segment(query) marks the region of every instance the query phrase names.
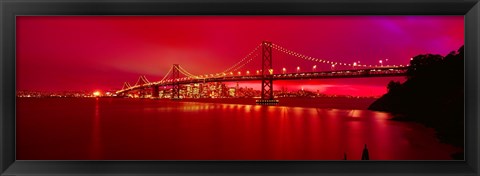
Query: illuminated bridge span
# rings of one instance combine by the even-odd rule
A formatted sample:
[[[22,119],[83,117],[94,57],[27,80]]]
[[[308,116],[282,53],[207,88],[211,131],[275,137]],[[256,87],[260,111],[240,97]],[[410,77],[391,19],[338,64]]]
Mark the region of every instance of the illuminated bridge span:
[[[256,102],[261,103],[277,103],[278,101],[274,100],[273,89],[273,80],[280,80],[324,79],[337,78],[352,78],[406,76],[408,65],[384,65],[381,59],[377,65],[362,65],[360,61],[351,63],[334,62],[329,60],[316,58],[304,55],[272,43],[264,41],[246,56],[232,66],[222,72],[217,73],[199,74],[193,74],[177,64],[173,64],[170,69],[160,81],[150,82],[145,76],[141,76],[133,86],[126,81],[121,90],[116,91],[117,95],[124,95],[130,92],[150,89],[151,97],[158,98],[160,87],[169,87],[171,90],[171,99],[181,99],[180,93],[181,85],[216,82],[261,81],[261,99]],[[304,70],[299,66],[292,68],[286,68],[296,63],[304,65],[311,64],[311,68]],[[274,50],[279,53],[275,63],[283,67],[274,67],[272,58]]]

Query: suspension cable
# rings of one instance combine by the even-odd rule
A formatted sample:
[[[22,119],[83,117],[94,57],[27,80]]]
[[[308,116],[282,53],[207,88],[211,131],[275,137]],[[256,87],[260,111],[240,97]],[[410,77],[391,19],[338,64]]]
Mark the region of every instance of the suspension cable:
[[[174,66],[170,67],[169,71],[167,72],[163,78],[159,81],[157,82],[163,82],[168,76],[172,70],[174,68],[172,67]]]
[[[248,58],[255,52],[260,48],[261,44],[260,44],[256,46],[253,51],[252,51],[238,62],[232,66],[223,71],[222,73],[228,72],[230,71],[245,60],[246,59]]]

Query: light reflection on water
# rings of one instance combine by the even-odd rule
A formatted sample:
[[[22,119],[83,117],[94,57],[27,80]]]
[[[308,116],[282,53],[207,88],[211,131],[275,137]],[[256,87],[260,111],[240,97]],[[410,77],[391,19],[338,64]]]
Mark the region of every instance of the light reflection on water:
[[[415,123],[391,121],[388,113],[376,112],[365,110],[349,110],[272,106],[224,104],[189,102],[176,102],[168,100],[103,99],[19,99],[17,105],[17,123],[19,127],[17,133],[17,159],[95,159],[112,160],[116,159],[155,160],[291,160],[342,160],[345,152],[349,160],[360,160],[364,144],[368,145],[371,160],[415,160],[450,159],[450,154],[456,150],[451,146],[439,143],[432,130]],[[51,111],[52,100],[58,105]],[[40,121],[37,114],[42,114]]]
[[[100,131],[101,129],[100,118],[100,113],[99,98],[96,98],[95,101],[95,115],[94,113],[92,124],[93,122],[92,129],[92,134],[91,136],[92,140],[91,144],[92,142],[90,153],[90,158],[95,159],[101,159],[101,135]]]

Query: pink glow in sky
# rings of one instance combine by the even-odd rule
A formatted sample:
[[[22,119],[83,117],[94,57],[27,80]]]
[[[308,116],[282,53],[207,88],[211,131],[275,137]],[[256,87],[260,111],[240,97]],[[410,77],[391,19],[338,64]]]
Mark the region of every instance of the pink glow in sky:
[[[120,89],[125,81],[134,84],[140,75],[145,75],[151,81],[160,80],[173,64],[179,64],[193,74],[216,73],[224,70],[238,61],[264,40],[267,40],[309,56],[349,63],[357,61],[367,64],[376,64],[378,60],[388,58],[389,64],[408,64],[410,58],[419,54],[432,53],[444,55],[459,48],[464,42],[464,16],[305,16],[261,16],[238,17],[228,16],[142,16],[135,17],[117,16],[50,16],[40,17],[18,16],[17,23],[17,90],[111,90]],[[283,86],[320,90],[325,93],[363,95],[380,95],[386,92],[386,84],[391,80],[404,80],[404,78],[377,78],[373,79],[345,79],[306,81],[289,81],[274,83],[277,89]],[[312,66],[303,64],[303,69]]]

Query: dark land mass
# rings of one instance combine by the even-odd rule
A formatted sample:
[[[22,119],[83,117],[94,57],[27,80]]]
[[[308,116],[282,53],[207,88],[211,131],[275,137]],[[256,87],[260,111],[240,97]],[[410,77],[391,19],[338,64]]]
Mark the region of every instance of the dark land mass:
[[[446,143],[451,144],[457,147],[464,147],[464,47],[462,46],[457,52],[453,51],[446,56],[436,55],[432,54],[418,55],[411,60],[407,73],[407,80],[403,83],[391,81],[388,85],[388,92],[373,103],[368,109],[378,111],[385,111],[394,114],[394,120],[398,120],[413,121],[421,123],[436,130],[436,134],[440,141]],[[463,159],[463,153],[457,153],[451,156],[455,159]]]
[[[286,98],[277,98],[279,102],[278,106],[299,107],[317,108],[330,109],[353,109],[366,110],[377,98],[372,98],[362,97],[358,98],[354,97],[317,97],[313,98],[307,97],[300,97],[290,98],[284,97]],[[236,104],[255,105],[255,100],[257,99],[251,98],[203,98],[201,99],[183,99],[178,101],[191,102],[215,103],[230,104]]]

